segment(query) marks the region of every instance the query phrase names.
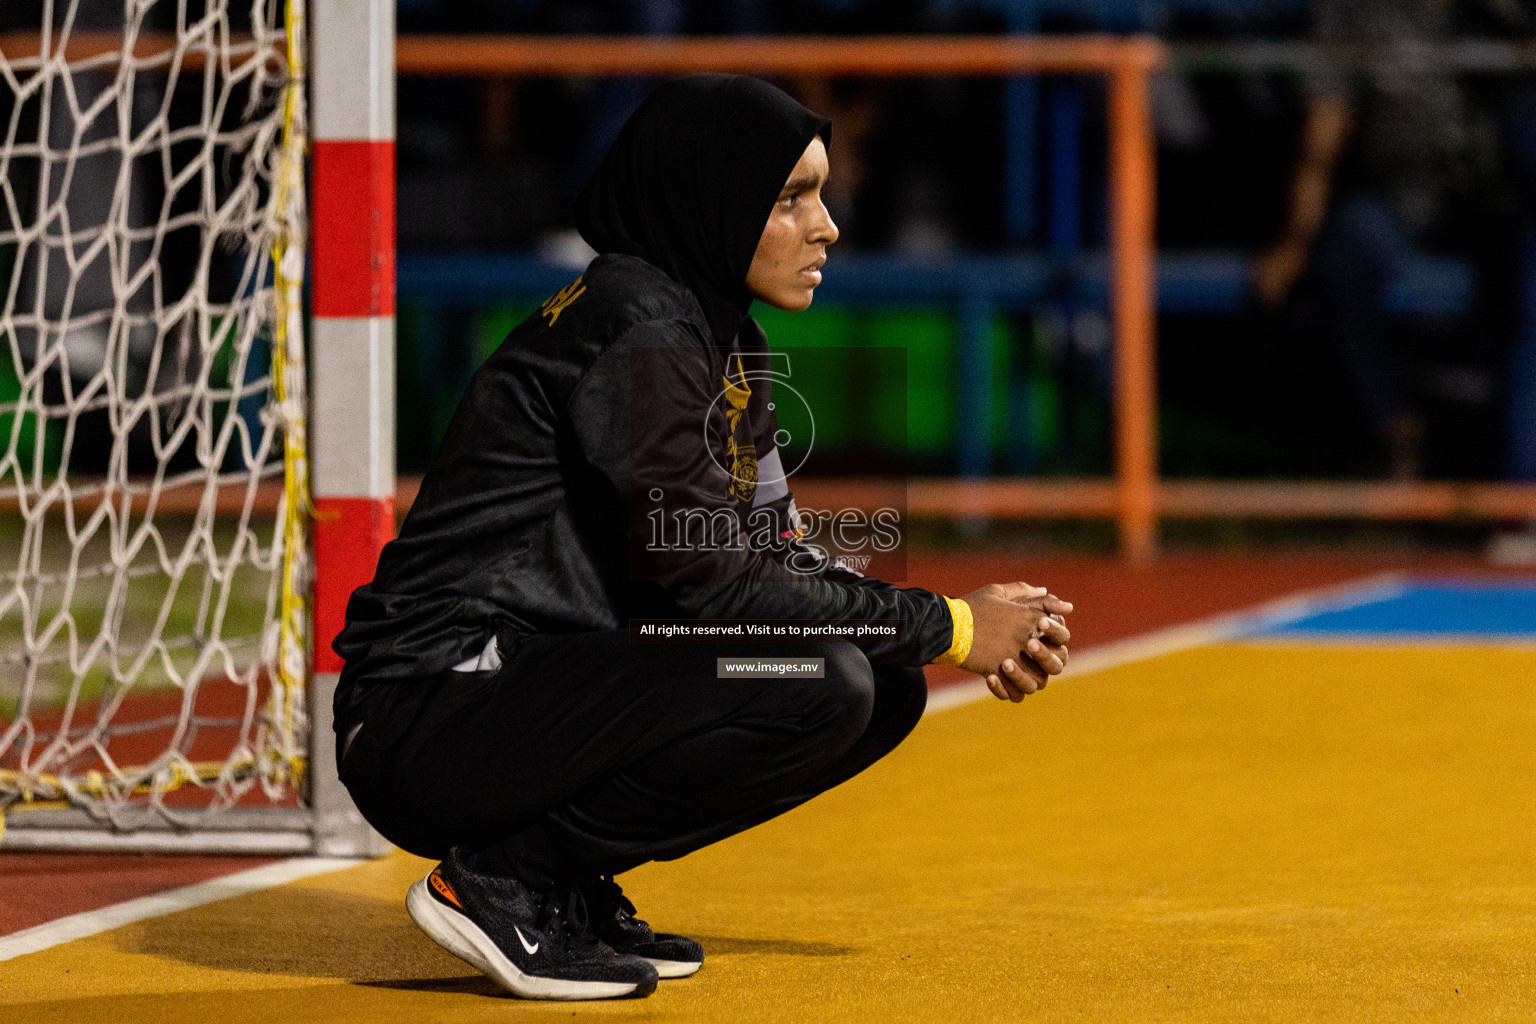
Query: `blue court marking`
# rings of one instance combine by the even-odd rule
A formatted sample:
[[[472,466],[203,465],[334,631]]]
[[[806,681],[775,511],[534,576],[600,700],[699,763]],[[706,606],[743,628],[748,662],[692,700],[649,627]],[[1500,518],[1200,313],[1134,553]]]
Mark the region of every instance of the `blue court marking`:
[[[1379,597],[1342,607],[1322,609],[1296,618],[1259,623],[1241,633],[1244,637],[1403,639],[1419,638],[1434,639],[1465,638],[1472,641],[1502,638],[1536,642],[1536,582],[1459,582],[1437,581],[1410,581],[1396,592],[1386,591]]]

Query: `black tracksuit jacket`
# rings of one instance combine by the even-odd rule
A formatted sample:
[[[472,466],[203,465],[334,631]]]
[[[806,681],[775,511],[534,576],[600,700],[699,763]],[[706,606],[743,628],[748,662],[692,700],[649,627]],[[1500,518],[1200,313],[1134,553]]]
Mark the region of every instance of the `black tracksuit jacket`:
[[[803,564],[803,546],[718,546],[711,550],[632,551],[630,535],[648,529],[643,510],[691,508],[741,517],[765,508],[785,521],[793,499],[779,475],[756,487],[757,466],[778,465],[768,382],[753,381],[743,409],[721,399],[738,359],[767,351],[761,328],[748,317],[730,350],[711,343],[707,319],[693,293],[643,258],[607,253],[593,260],[585,274],[518,326],[474,375],[397,538],[384,548],[373,581],[355,590],[333,649],[347,661],[343,678],[362,682],[431,677],[478,653],[489,635],[615,630],[634,618],[902,620],[902,636],[858,642],[872,662],[921,666],[948,649],[952,636],[952,618],[942,597],[922,589],[898,587],[824,563],[810,576],[785,567],[789,556]]]

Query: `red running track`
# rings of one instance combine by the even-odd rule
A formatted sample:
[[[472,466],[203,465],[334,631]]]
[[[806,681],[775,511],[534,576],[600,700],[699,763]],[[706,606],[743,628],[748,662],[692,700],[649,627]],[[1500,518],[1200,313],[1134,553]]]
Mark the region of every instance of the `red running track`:
[[[1482,564],[1466,557],[1426,554],[1367,556],[1329,554],[1257,557],[1173,555],[1141,568],[1110,559],[927,549],[908,553],[909,583],[959,597],[986,583],[1022,580],[1046,587],[1077,605],[1070,622],[1076,650],[1268,601],[1288,594],[1390,571],[1492,575]],[[193,856],[0,853],[0,936],[52,920],[269,863],[255,858]],[[957,669],[929,668],[930,685],[942,686],[965,678]]]

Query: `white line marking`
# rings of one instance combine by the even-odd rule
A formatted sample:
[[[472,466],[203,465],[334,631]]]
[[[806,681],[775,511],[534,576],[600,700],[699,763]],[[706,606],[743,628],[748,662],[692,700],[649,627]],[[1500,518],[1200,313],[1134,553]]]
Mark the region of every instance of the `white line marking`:
[[[67,916],[0,938],[0,962],[101,933],[124,925],[211,903],[308,877],[364,863],[353,858],[295,858],[98,909]]]
[[[975,676],[956,683],[948,684],[930,692],[924,715],[934,714],[992,695],[980,677]]]
[[[1100,645],[1074,656],[1060,680],[1071,680],[1079,676],[1219,642],[1233,640],[1258,631],[1302,619],[1326,611],[1336,611],[1395,598],[1407,592],[1410,582],[1402,574],[1388,573],[1329,587],[1305,591],[1244,609],[1213,616]],[[961,683],[944,687],[930,695],[925,715],[944,711],[992,695],[979,676]]]
[[[1304,647],[1369,648],[1464,649],[1469,647],[1520,650],[1536,649],[1536,634],[1446,633],[1442,634],[1406,633],[1289,632],[1284,635],[1241,637],[1231,641],[1238,646],[1260,648]]]

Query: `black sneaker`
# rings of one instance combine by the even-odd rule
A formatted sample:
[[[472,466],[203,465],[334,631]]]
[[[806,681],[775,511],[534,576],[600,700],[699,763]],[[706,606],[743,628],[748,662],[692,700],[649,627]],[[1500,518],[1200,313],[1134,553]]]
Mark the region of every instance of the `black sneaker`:
[[[642,957],[654,967],[661,978],[682,978],[697,972],[702,965],[704,954],[699,942],[680,935],[655,933],[646,922],[633,916],[637,910],[611,876],[602,876],[584,889],[592,933],[619,953]]]
[[[620,954],[588,931],[582,894],[574,889],[562,894],[539,894],[515,879],[485,875],[468,869],[453,849],[446,860],[410,887],[405,904],[412,918],[437,943],[522,998],[572,1000],[647,996],[657,988],[658,970],[640,956]]]

